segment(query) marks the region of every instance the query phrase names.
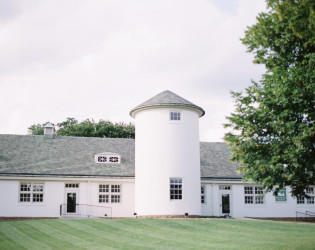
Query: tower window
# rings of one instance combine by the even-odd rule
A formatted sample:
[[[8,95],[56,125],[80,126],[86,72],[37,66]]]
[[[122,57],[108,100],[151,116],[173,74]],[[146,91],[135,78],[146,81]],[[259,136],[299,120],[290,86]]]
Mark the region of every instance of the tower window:
[[[179,112],[175,112],[171,111],[170,114],[170,120],[173,121],[180,121],[181,119],[181,113]]]
[[[180,178],[170,178],[170,199],[173,200],[182,200],[182,179]]]

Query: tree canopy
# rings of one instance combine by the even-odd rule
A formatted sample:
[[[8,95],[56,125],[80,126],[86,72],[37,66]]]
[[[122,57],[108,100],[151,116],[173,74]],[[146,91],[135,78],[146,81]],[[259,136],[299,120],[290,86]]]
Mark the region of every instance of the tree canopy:
[[[315,1],[311,0],[267,0],[267,11],[258,15],[256,24],[247,28],[242,42],[255,57],[254,63],[265,65],[266,71],[259,82],[253,82],[244,92],[232,92],[236,109],[228,118],[228,123],[224,125],[235,131],[226,134],[225,139],[232,148],[232,160],[240,162],[240,171],[244,173],[245,180],[250,180],[262,184],[266,191],[276,191],[286,186],[291,186],[293,196],[305,195],[305,188],[315,184],[315,73]]]
[[[128,124],[120,122],[118,123],[113,123],[109,121],[99,120],[99,123],[92,120],[87,119],[79,123],[75,118],[67,118],[67,120],[57,124],[57,128],[55,128],[55,134],[59,136],[67,136],[90,137],[97,137],[120,138],[135,138],[135,126],[131,123]],[[44,135],[44,127],[48,122],[41,124],[35,124],[31,125],[28,129],[29,134],[36,135]]]

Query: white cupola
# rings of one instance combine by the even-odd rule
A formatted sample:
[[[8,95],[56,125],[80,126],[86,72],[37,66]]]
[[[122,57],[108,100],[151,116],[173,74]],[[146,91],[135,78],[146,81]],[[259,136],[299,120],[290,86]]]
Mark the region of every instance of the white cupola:
[[[135,211],[139,216],[162,215],[183,215],[186,213],[199,216],[201,212],[200,163],[199,124],[199,118],[205,114],[203,109],[179,96],[170,91],[164,91],[131,110],[130,114],[135,120],[136,135],[135,144]]]
[[[53,138],[54,134],[54,125],[50,124],[52,123],[47,123],[44,127],[44,137],[47,138]]]

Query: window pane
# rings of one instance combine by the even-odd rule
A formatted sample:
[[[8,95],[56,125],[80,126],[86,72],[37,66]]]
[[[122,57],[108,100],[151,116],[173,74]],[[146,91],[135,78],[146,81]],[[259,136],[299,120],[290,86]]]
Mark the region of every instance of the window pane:
[[[120,195],[111,195],[111,203],[119,203],[120,201]]]
[[[181,113],[179,112],[170,112],[170,120],[174,120],[178,121],[181,120]]]
[[[25,194],[21,193],[20,196],[20,202],[30,202],[30,198],[31,194]]]
[[[118,193],[120,192],[120,185],[111,185],[111,192]]]
[[[33,194],[33,202],[43,202],[43,194]]]
[[[297,196],[297,204],[304,204],[304,200],[305,200],[303,196],[299,196],[298,198]]]
[[[99,202],[102,203],[109,203],[109,195],[99,195]]]
[[[31,183],[21,183],[20,187],[20,191],[26,192],[30,192],[31,190]]]
[[[255,187],[255,194],[263,194],[263,188],[261,187]]]
[[[310,195],[314,194],[314,188],[312,187],[310,187],[306,189],[306,193]]]
[[[109,191],[109,185],[99,185],[99,192],[106,193],[110,192]]]
[[[171,200],[182,199],[182,179],[180,178],[171,178],[170,181],[170,198]],[[175,186],[174,184],[175,182]]]
[[[245,204],[253,204],[253,196],[245,196]]]
[[[33,192],[43,192],[43,187],[44,185],[43,184],[35,183],[33,185]]]
[[[201,203],[204,204],[205,202],[205,186],[201,186]]]
[[[253,194],[253,187],[244,187],[244,190],[245,194]]]
[[[255,197],[255,203],[258,204],[263,204],[264,202],[263,201],[263,197]]]
[[[311,197],[307,199],[307,204],[314,204],[314,197]]]

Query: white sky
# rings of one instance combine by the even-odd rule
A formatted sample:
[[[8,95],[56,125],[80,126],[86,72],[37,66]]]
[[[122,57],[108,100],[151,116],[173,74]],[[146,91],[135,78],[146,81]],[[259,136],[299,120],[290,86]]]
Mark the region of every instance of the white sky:
[[[164,90],[170,90],[206,110],[206,115],[200,119],[200,140],[205,141],[223,141],[225,119],[234,109],[230,91],[239,91],[250,85],[251,80],[259,81],[264,70],[263,66],[252,64],[253,55],[246,53],[246,47],[240,43],[246,27],[255,23],[257,14],[265,9],[265,0],[95,0],[19,0],[0,0],[0,134],[27,134],[27,129],[31,124],[49,122],[59,123],[69,117],[73,117],[80,121],[90,118],[96,120],[102,119],[114,122],[135,122],[128,114],[131,109]]]

